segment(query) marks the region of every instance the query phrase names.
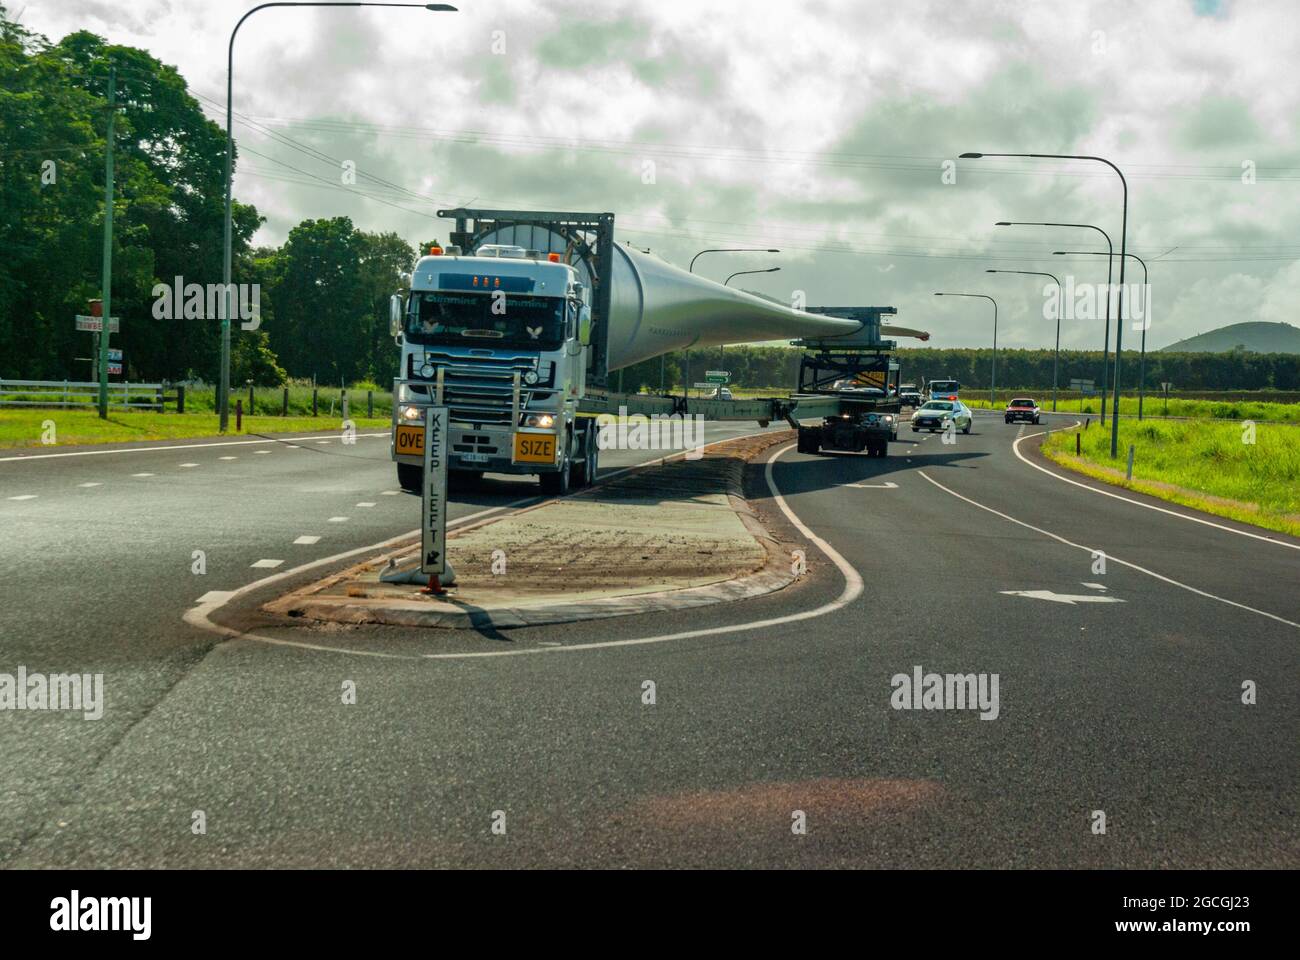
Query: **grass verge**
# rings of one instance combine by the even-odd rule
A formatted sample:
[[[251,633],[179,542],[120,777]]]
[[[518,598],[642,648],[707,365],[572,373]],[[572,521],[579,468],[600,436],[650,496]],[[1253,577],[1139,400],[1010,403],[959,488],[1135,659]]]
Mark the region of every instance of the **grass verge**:
[[[1248,424],[1206,421],[1138,421],[1119,420],[1119,459],[1109,459],[1110,431],[1095,424],[1082,432],[1081,456],[1075,456],[1076,430],[1051,433],[1043,443],[1043,453],[1059,465],[1102,481],[1227,518],[1300,537],[1300,426],[1260,424],[1252,432]],[[1133,481],[1124,479],[1129,444],[1135,449]]]
[[[138,411],[112,411],[107,419],[102,421],[94,411],[31,408],[19,410],[0,410],[0,449],[165,440],[218,436],[220,420],[216,414],[194,413],[179,414]],[[239,435],[234,432],[235,419],[232,414],[228,436],[342,430],[339,417],[309,417],[247,416],[243,418],[243,429]],[[358,431],[387,430],[390,423],[389,419],[354,417],[353,421]]]

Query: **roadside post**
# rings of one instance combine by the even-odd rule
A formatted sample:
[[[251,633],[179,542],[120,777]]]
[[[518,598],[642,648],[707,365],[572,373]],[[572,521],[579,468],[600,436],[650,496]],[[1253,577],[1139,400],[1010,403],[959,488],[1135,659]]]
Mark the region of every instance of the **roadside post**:
[[[1135,451],[1135,444],[1130,444],[1128,452],[1126,478],[1126,482],[1131,483],[1132,481]]]
[[[1162,382],[1161,387],[1164,399],[1164,408],[1163,415],[1167,417],[1168,415],[1168,404],[1169,394],[1173,386],[1172,382]]]
[[[422,517],[421,572],[429,577],[428,586],[420,592],[438,595],[446,593],[440,581],[449,572],[446,557],[447,462],[445,450],[447,439],[448,408],[443,405],[426,408],[424,447],[424,470],[422,496]]]

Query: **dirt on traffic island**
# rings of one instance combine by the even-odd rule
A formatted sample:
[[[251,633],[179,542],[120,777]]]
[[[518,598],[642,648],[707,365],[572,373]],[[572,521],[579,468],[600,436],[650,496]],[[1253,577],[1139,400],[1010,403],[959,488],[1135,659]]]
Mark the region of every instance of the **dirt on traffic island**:
[[[463,628],[524,626],[683,608],[761,595],[783,587],[794,581],[787,554],[768,533],[742,496],[746,464],[773,445],[795,439],[793,430],[739,438],[706,448],[698,458],[678,457],[658,465],[635,469],[574,495],[449,531],[448,558],[456,573],[455,585],[442,597],[421,593],[425,581],[398,583],[380,580],[402,572],[417,580],[419,541],[415,539],[358,565],[268,603],[262,608],[272,614],[321,621]]]

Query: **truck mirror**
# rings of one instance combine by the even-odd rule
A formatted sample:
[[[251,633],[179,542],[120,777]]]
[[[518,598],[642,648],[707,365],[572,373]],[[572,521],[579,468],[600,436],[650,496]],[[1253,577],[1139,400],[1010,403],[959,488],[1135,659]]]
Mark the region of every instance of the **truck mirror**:
[[[587,308],[583,308],[580,313],[578,329],[579,342],[584,346],[590,345],[592,323],[590,310]]]
[[[403,327],[403,306],[401,294],[393,294],[390,298],[390,313],[389,317],[390,335],[396,338],[401,335]]]

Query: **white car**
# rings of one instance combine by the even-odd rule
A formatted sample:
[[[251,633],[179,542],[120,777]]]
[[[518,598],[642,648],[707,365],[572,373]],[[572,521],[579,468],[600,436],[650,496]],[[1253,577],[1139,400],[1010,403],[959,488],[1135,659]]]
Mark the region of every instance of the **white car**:
[[[951,423],[964,434],[970,434],[973,421],[972,411],[958,400],[930,400],[915,410],[911,417],[911,427],[913,432],[918,432],[923,429],[933,432],[948,429]]]

